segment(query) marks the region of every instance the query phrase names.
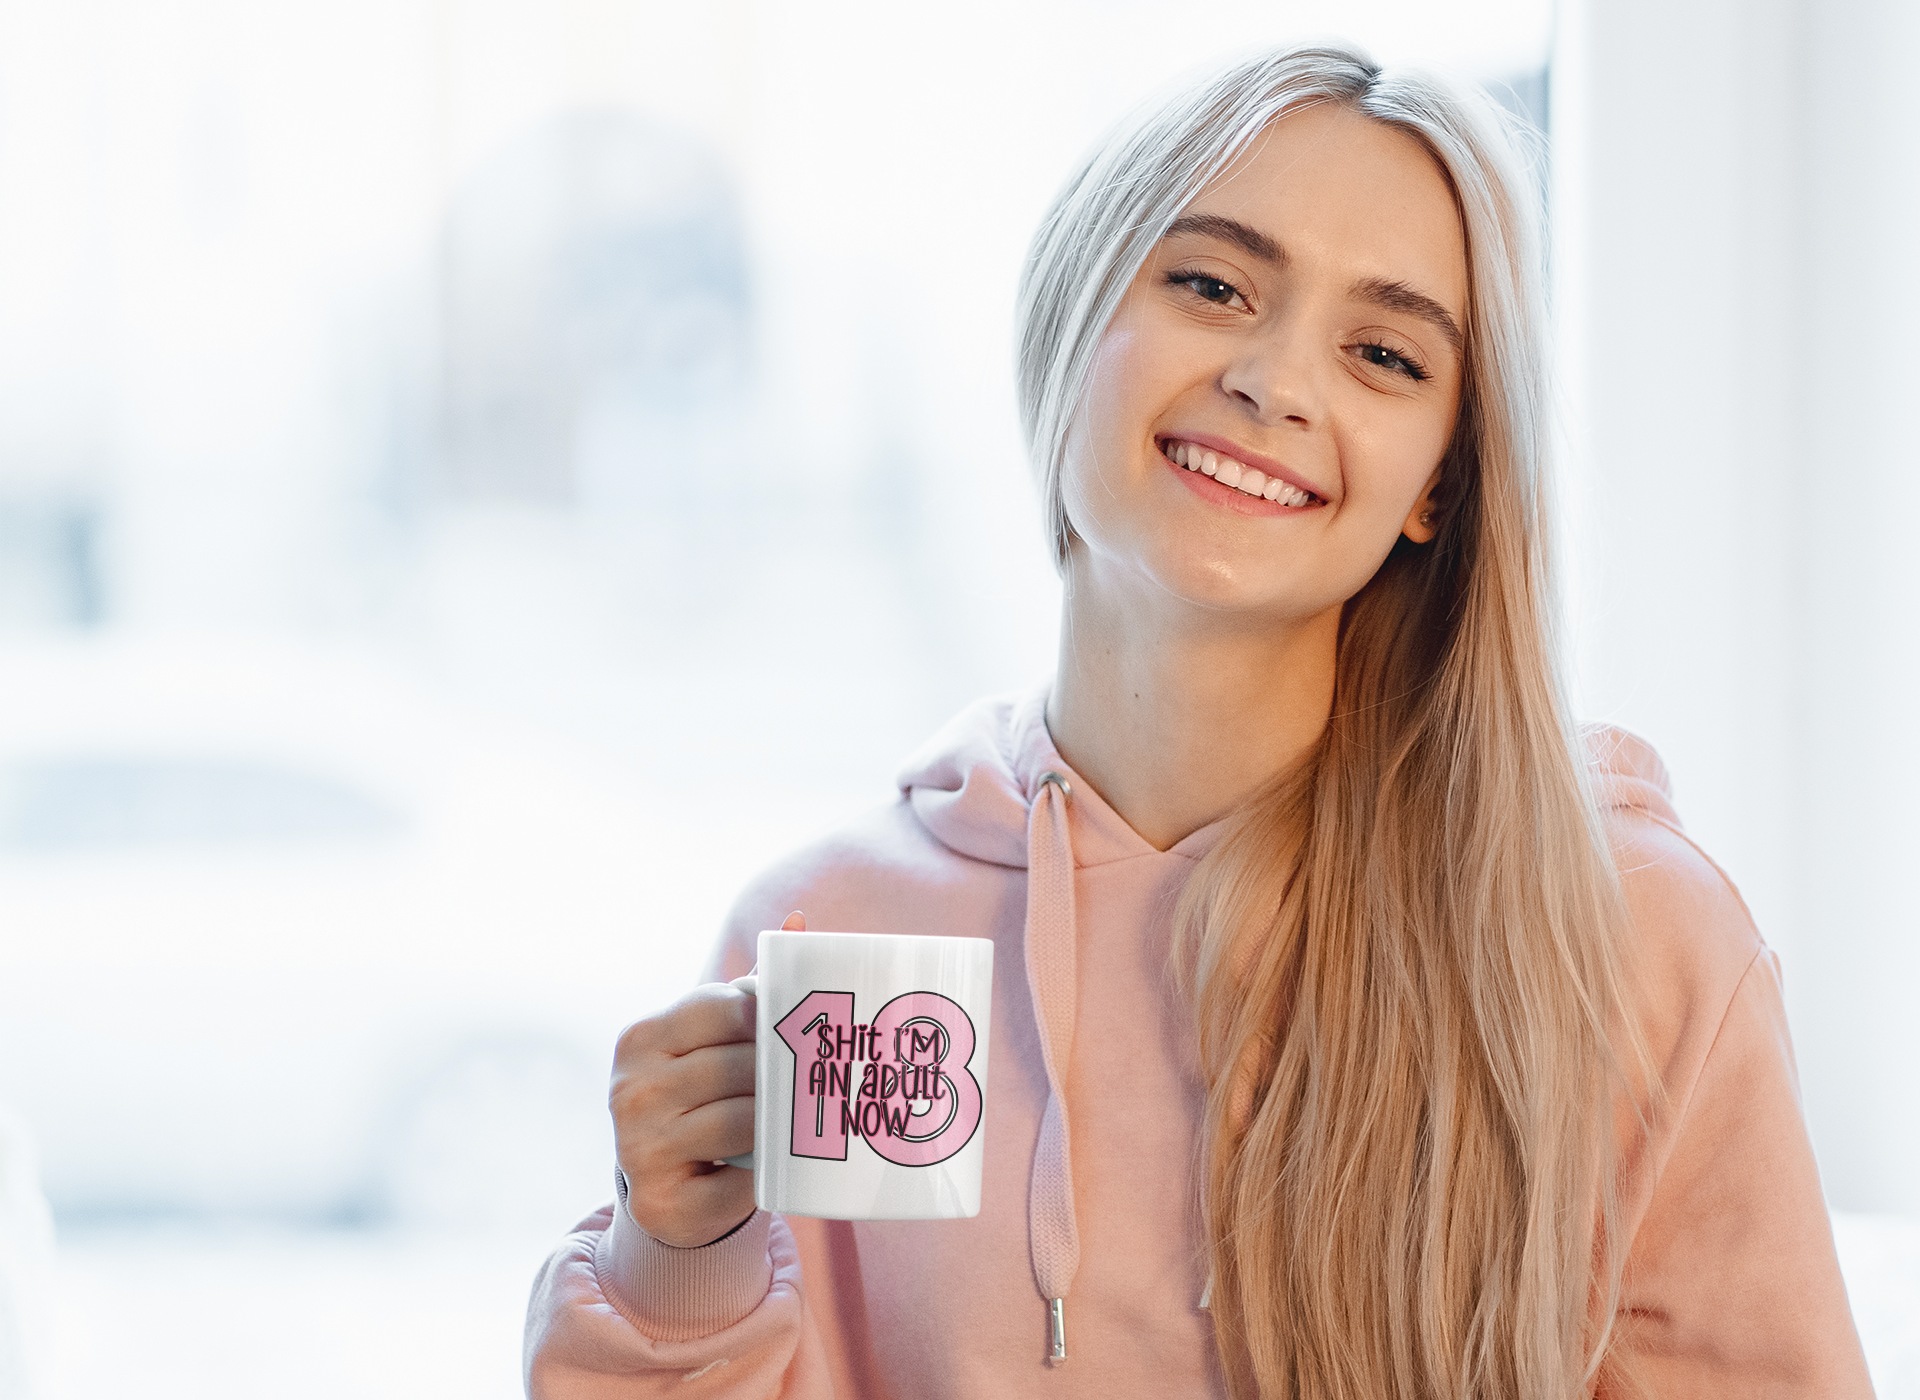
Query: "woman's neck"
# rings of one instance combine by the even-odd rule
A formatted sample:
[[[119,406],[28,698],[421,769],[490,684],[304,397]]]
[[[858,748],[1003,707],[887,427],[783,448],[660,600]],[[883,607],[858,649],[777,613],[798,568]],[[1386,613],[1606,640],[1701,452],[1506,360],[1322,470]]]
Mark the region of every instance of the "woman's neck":
[[[1324,731],[1332,700],[1339,609],[1289,625],[1196,607],[1157,589],[1107,588],[1081,570],[1066,591],[1057,676],[1046,711],[1050,735],[1063,758],[1147,841],[1161,851],[1230,812],[1308,751]]]

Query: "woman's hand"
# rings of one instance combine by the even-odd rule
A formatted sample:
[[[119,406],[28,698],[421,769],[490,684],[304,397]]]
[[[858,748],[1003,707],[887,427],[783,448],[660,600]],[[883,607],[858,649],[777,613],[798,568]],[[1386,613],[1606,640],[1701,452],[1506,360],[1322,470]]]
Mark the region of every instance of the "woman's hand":
[[[757,1006],[752,975],[731,982],[699,985],[663,1011],[629,1025],[617,1043],[610,1093],[618,1162],[627,1182],[627,1207],[635,1223],[659,1242],[678,1247],[699,1247],[725,1236],[754,1211],[752,1172],[724,1165],[722,1159],[747,1153],[754,1147],[755,1038]],[[796,911],[783,922],[783,930],[805,930],[805,918]]]

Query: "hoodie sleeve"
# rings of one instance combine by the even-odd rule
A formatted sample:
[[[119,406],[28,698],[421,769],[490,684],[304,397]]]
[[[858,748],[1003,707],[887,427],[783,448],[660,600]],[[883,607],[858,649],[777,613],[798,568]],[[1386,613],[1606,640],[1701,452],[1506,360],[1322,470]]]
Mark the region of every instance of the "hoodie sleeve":
[[[672,1249],[644,1235],[617,1201],[585,1220],[548,1260],[535,1281],[525,1336],[526,1387],[533,1400],[629,1400],[665,1394],[827,1400],[835,1393],[818,1333],[803,1296],[798,1250],[784,1220],[761,1211],[727,1238],[699,1249]]]
[[[1742,975],[1685,1104],[1629,1256],[1614,1363],[1622,1378],[1659,1397],[1803,1397],[1807,1400],[1871,1400],[1872,1390],[1849,1308],[1811,1147],[1803,1122],[1776,958],[1762,947]],[[1633,1394],[1631,1388],[1608,1388],[1602,1394]]]
[[[1872,1391],[1849,1307],[1802,1108],[1776,956],[1765,945],[1734,885],[1680,828],[1660,761],[1644,743],[1615,729],[1589,735],[1637,943],[1641,1032],[1663,1087],[1662,1103],[1624,1111],[1622,1203],[1633,1231],[1602,1397],[1793,1397],[1797,1400],[1871,1400]],[[1649,1136],[1628,1124],[1649,1122]]]

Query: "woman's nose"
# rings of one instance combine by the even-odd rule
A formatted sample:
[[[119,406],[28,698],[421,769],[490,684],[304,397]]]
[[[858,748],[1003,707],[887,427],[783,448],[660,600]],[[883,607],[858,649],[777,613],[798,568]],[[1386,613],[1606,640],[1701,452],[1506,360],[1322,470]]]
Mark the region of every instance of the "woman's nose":
[[[1311,350],[1311,337],[1302,325],[1278,322],[1247,338],[1221,376],[1221,389],[1239,402],[1260,422],[1272,425],[1290,421],[1300,426],[1316,426],[1320,419],[1325,391],[1320,376],[1325,370]]]

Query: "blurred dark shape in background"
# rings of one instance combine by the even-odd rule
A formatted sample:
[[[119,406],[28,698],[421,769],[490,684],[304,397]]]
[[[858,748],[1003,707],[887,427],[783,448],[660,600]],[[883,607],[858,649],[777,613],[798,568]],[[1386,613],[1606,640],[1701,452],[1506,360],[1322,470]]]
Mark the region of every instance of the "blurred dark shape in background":
[[[0,628],[41,627],[89,628],[104,620],[106,597],[101,552],[105,510],[97,498],[69,490],[0,493]]]
[[[728,460],[726,437],[713,441],[712,423],[744,419],[749,384],[751,304],[736,201],[715,152],[634,112],[603,108],[565,113],[512,140],[464,182],[449,211],[441,269],[444,456],[434,467],[431,493],[436,499],[597,505],[647,503],[654,516],[671,516],[693,500],[725,494],[746,463]]]

